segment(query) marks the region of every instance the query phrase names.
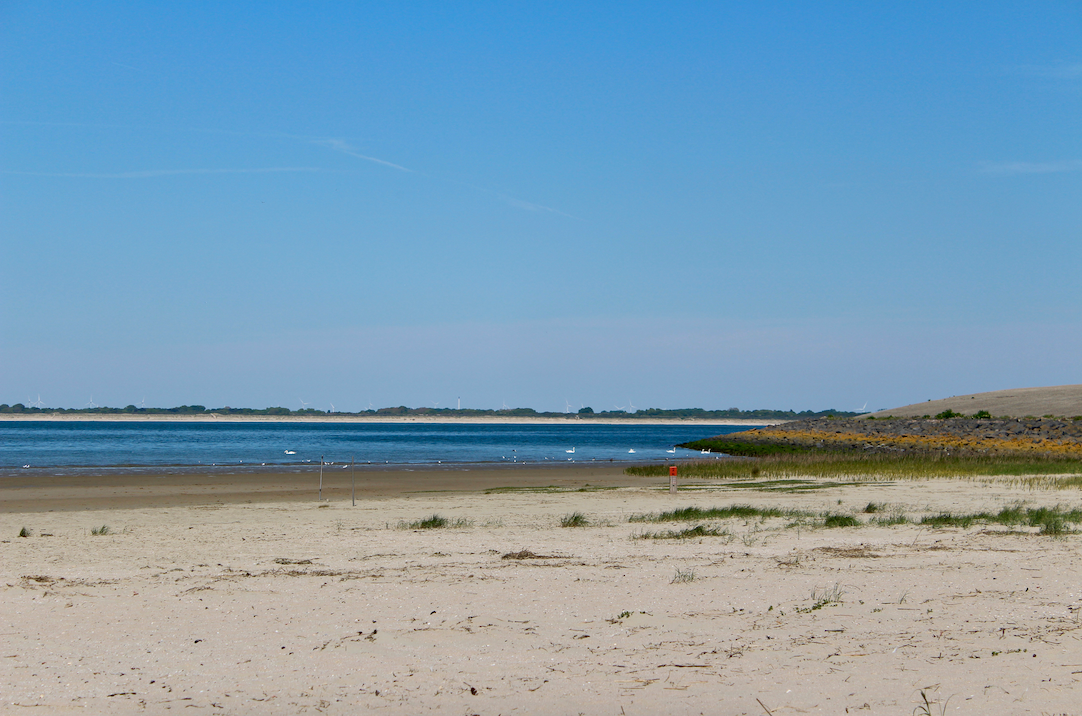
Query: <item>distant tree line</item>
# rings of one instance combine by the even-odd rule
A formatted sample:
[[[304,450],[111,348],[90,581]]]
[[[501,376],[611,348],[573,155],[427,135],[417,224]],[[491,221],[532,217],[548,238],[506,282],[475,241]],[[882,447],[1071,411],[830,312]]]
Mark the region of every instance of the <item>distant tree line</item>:
[[[852,417],[859,413],[834,410],[815,411],[771,410],[766,409],[746,410],[731,408],[724,410],[706,410],[699,408],[673,409],[644,409],[629,413],[625,410],[595,411],[587,406],[574,413],[554,412],[539,412],[530,408],[492,409],[410,408],[405,406],[391,407],[353,412],[332,412],[309,408],[294,410],[283,407],[270,407],[261,409],[224,407],[210,409],[201,405],[186,405],[170,408],[147,408],[130,405],[123,408],[104,407],[82,408],[55,408],[28,406],[17,402],[13,405],[0,404],[0,413],[51,414],[88,414],[105,415],[124,414],[147,415],[205,415],[324,416],[328,415],[359,416],[499,417],[536,417],[578,419],[596,417],[634,420],[659,418],[705,420],[738,419],[800,420],[827,416]]]

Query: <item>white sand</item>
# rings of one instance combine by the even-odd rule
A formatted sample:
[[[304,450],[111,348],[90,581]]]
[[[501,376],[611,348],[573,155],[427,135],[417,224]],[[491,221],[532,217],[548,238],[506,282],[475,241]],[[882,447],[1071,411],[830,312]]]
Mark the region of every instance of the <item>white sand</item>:
[[[923,690],[951,714],[1082,714],[1082,572],[1078,536],[1060,539],[981,528],[932,530],[911,526],[786,530],[784,520],[728,522],[733,539],[632,540],[641,530],[688,526],[628,524],[630,514],[676,507],[739,504],[856,512],[870,500],[892,503],[910,512],[995,509],[1020,499],[1033,504],[1080,504],[1077,492],[1035,492],[970,482],[938,481],[884,486],[833,488],[803,494],[713,490],[678,494],[644,488],[599,492],[412,495],[319,505],[313,502],[0,514],[0,713],[224,713],[233,714],[356,713],[557,714],[687,714],[913,713]],[[395,525],[434,513],[473,520],[469,528],[418,531],[395,529]],[[560,517],[575,510],[586,513],[596,527],[561,529]],[[837,587],[842,601],[816,609],[815,594]],[[523,548],[554,558],[516,561],[500,556]],[[672,584],[676,570],[694,571],[694,581]],[[116,534],[92,537],[90,528],[105,524]],[[312,560],[311,564],[278,564],[275,559]],[[35,536],[15,537],[24,524]]]

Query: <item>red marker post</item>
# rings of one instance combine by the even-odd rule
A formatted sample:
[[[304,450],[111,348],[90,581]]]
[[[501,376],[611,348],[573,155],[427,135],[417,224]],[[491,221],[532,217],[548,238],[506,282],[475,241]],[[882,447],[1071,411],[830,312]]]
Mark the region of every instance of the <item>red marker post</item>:
[[[670,476],[669,490],[670,494],[676,494],[677,490],[677,466],[674,465],[669,467],[669,478]]]

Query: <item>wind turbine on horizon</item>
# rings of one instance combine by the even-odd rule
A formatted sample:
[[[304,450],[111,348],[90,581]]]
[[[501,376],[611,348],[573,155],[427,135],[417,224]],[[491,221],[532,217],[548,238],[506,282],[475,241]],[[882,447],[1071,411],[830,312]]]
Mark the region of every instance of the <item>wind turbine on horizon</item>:
[[[90,399],[85,407],[90,408],[94,408],[98,407],[94,402],[91,394]]]
[[[33,402],[28,401],[28,405],[39,408],[43,407],[43,402],[41,401],[40,394],[37,395],[37,401]]]
[[[565,398],[565,413],[570,413],[570,412],[573,407],[571,403]]]
[[[307,407],[308,403],[302,399],[299,399],[300,403],[301,401],[302,406],[301,410],[303,411],[303,410],[307,409]]]

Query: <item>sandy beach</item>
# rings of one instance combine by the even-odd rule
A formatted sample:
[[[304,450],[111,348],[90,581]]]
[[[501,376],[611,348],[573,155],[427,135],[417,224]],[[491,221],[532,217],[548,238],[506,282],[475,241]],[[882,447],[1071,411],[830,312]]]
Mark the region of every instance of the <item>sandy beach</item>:
[[[381,472],[367,474],[355,508],[340,477],[317,503],[313,485],[295,475],[160,479],[79,477],[0,486],[0,713],[131,713],[286,714],[308,713],[617,714],[912,714],[927,695],[932,713],[971,714],[1082,714],[1082,576],[1078,535],[1054,539],[1027,528],[930,529],[911,524],[828,529],[787,527],[788,517],[710,522],[728,534],[692,539],[642,539],[642,533],[690,525],[628,523],[629,516],[681,507],[741,504],[851,514],[868,523],[864,508],[870,500],[914,518],[929,512],[995,510],[1014,503],[1079,507],[1076,491],[1037,491],[995,482],[943,480],[838,486],[793,492],[711,484],[687,485],[674,497],[659,480],[623,476],[619,468],[574,467],[546,470],[491,469],[474,474]],[[459,526],[421,530],[406,526],[435,512]],[[561,528],[561,519],[574,511],[587,516],[589,527]]]

